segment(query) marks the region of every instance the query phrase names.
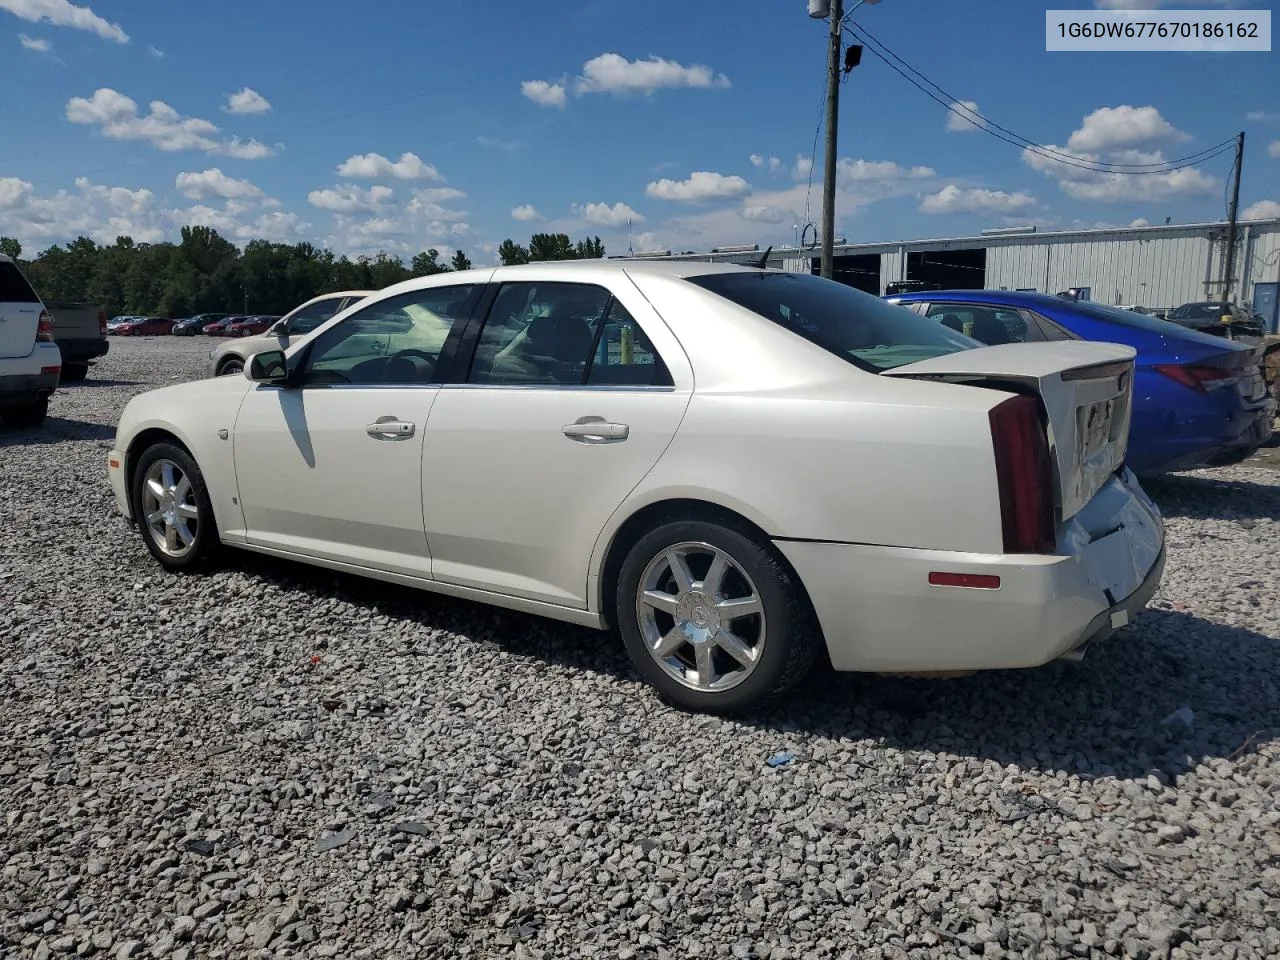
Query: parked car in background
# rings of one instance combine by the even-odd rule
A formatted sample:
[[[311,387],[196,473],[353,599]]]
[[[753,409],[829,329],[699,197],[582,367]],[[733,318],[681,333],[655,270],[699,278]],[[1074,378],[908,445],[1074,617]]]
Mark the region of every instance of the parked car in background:
[[[119,335],[126,336],[141,336],[170,335],[174,321],[166,318],[149,317],[135,319],[119,327]]]
[[[185,571],[206,563],[222,543],[600,628],[617,627],[640,674],[668,699],[688,709],[727,712],[751,709],[799,681],[823,652],[838,671],[925,672],[1018,668],[1079,656],[1143,608],[1159,583],[1164,561],[1162,519],[1124,463],[1131,405],[1133,348],[1072,340],[977,349],[969,338],[850,287],[811,275],[698,262],[581,260],[454,272],[400,282],[349,307],[288,348],[255,353],[244,376],[203,379],[134,395],[122,413],[106,468],[117,504],[161,567]],[[616,342],[597,349],[605,326],[621,328]]]
[[[41,425],[46,418],[50,396],[57,390],[61,371],[61,353],[55,341],[52,317],[15,262],[8,255],[0,254],[0,423],[10,427],[33,427]]]
[[[244,315],[227,315],[204,326],[202,331],[205,335],[217,337],[225,335],[226,328],[231,324],[246,319]]]
[[[1276,404],[1268,393],[1261,346],[1227,341],[1175,323],[1097,303],[1031,293],[954,290],[905,295],[891,300],[986,345],[1020,342],[1104,341],[1128,345],[1137,351],[1132,428],[1127,464],[1140,476],[1241,462],[1271,438]]]
[[[203,333],[208,325],[227,318],[229,314],[219,313],[207,313],[193,316],[175,323],[171,334],[178,336],[193,336]]]
[[[1231,338],[1240,336],[1251,337],[1262,337],[1265,331],[1264,319],[1254,313],[1239,306],[1220,302],[1204,301],[1183,304],[1169,311],[1165,319],[1204,333]]]
[[[108,321],[107,328],[108,335],[116,335],[127,323],[146,318],[132,315],[123,315],[115,317]]]
[[[210,377],[241,373],[250,355],[265,349],[283,349],[337,314],[371,295],[372,291],[340,291],[319,296],[305,302],[273,324],[260,336],[242,337],[230,343],[220,345],[211,351],[208,370]]]
[[[231,337],[246,337],[263,334],[277,321],[282,319],[278,316],[252,316],[243,318],[236,322],[228,325],[224,328],[224,335]]]
[[[109,350],[106,311],[99,304],[47,301],[44,307],[51,313],[55,341],[59,347],[62,357],[60,378],[62,382],[75,382],[84,380],[93,361],[107,354]]]

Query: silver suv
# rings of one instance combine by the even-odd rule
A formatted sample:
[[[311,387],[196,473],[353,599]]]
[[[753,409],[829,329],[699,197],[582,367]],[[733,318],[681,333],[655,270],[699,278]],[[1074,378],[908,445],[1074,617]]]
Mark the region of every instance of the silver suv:
[[[371,295],[375,291],[341,291],[321,295],[304,303],[279,320],[262,335],[236,338],[220,344],[211,351],[208,369],[208,376],[219,376],[242,373],[249,358],[255,354],[270,349],[280,350],[287,349],[293,340],[308,334],[335,315]]]
[[[9,427],[39,427],[46,418],[49,398],[58,386],[62,362],[60,349],[54,341],[53,320],[36,293],[12,259],[0,253],[0,422]]]

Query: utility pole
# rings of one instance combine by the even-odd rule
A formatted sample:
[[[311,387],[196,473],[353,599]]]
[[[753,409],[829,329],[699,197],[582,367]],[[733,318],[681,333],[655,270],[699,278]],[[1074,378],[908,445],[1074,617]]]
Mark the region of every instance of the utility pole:
[[[834,240],[838,127],[838,107],[840,84],[843,17],[843,0],[830,0],[830,26],[825,127],[824,185],[822,215],[820,276],[829,279],[833,278],[833,244]]]
[[[1227,245],[1225,255],[1224,283],[1222,300],[1223,304],[1229,304],[1235,265],[1235,250],[1238,221],[1238,208],[1244,150],[1245,132],[1241,131],[1237,138],[1234,172],[1234,181],[1228,217]]]

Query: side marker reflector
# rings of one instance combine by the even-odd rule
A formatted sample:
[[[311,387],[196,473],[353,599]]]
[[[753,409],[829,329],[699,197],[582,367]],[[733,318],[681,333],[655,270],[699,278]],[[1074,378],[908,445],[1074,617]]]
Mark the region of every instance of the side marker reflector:
[[[952,573],[942,572],[930,572],[928,579],[929,585],[981,589],[999,589],[1001,584],[1000,576],[992,575]]]

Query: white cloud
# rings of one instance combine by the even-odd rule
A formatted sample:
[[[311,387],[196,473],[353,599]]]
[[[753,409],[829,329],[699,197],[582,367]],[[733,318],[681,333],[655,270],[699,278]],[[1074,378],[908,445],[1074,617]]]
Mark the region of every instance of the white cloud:
[[[411,191],[411,199],[405,208],[407,213],[420,219],[449,222],[465,220],[467,212],[445,207],[443,203],[450,200],[465,198],[466,194],[452,188],[416,188]]]
[[[246,86],[239,91],[228,95],[226,104],[222,107],[224,111],[231,114],[261,114],[269,112],[272,108],[269,102],[259,93]]]
[[[1027,165],[1058,181],[1061,190],[1075,199],[1102,202],[1143,202],[1212,194],[1218,190],[1219,180],[1191,166],[1171,171],[1136,174],[1106,172],[1070,165],[1043,153],[1024,150],[1022,157]],[[1110,154],[1111,162],[1138,164],[1159,164],[1168,162],[1161,151],[1120,150]],[[1098,162],[1103,156],[1092,153],[1070,153],[1061,147],[1051,145],[1044,149],[1072,157],[1081,162]]]
[[[1280,140],[1278,140],[1270,143],[1268,147],[1268,156],[1272,158],[1280,158]]]
[[[32,191],[32,184],[16,177],[0,177],[0,210],[14,208],[21,206]]]
[[[229,140],[214,139],[221,129],[208,120],[180,115],[171,105],[159,100],[151,101],[148,115],[140,115],[135,101],[111,88],[98,88],[90,98],[75,97],[68,101],[65,113],[69,122],[98,127],[102,135],[110,139],[146,141],[162,151],[200,150],[211,153],[220,153],[243,159],[256,159],[273,155],[272,149],[254,140],[243,142],[234,137]]]
[[[888,181],[904,179],[922,179],[936,177],[936,171],[930,167],[917,165],[909,168],[905,168],[892,161],[869,161],[861,159],[841,158],[837,162],[837,175],[839,179],[853,182],[868,181]]]
[[[752,153],[748,158],[752,165],[758,168],[767,168],[772,173],[776,173],[783,167],[783,161],[779,158],[775,156],[764,157],[763,155],[756,153]]]
[[[530,204],[526,204],[515,207],[511,212],[512,219],[522,222],[531,222],[543,219],[534,206]]]
[[[52,44],[46,39],[33,38],[23,33],[19,33],[18,37],[22,48],[33,51],[43,53],[51,52]]]
[[[1280,113],[1273,113],[1265,111],[1251,111],[1247,113],[1245,118],[1247,122],[1274,122],[1280,120]]]
[[[1145,218],[1140,217],[1133,220],[1129,225],[1131,227],[1143,227],[1150,226],[1150,221]]]
[[[684,66],[675,61],[653,56],[645,60],[630,61],[618,54],[610,52],[602,54],[584,63],[582,75],[575,80],[574,87],[576,93],[609,93],[617,95],[650,95],[660,89],[683,88],[727,88],[732,85],[726,75],[715,73],[705,65]]]
[[[677,181],[665,178],[649,183],[646,188],[646,195],[654,198],[686,202],[701,202],[709,200],[741,197],[751,192],[752,186],[742,177],[734,175],[727,176],[717,172],[705,171],[694,171],[687,180]]]
[[[781,208],[767,205],[753,205],[749,204],[744,206],[741,212],[742,219],[759,223],[778,224],[793,218],[789,211]]]
[[[210,196],[216,196],[229,200],[255,199],[263,196],[263,191],[248,180],[229,177],[218,168],[214,167],[200,172],[180,172],[175,179],[175,187],[185,196],[194,200],[203,200]]]
[[[919,208],[922,213],[933,215],[1013,213],[1034,205],[1036,200],[1029,194],[975,188],[963,189],[952,183],[935,193],[926,195],[922,198]]]
[[[129,42],[129,37],[119,25],[109,22],[96,14],[88,6],[77,6],[66,0],[0,0],[0,10],[5,10],[22,19],[32,22],[46,22],[55,26],[61,26],[93,32],[103,38],[122,44]]]
[[[260,159],[273,156],[276,151],[253,138],[243,142],[237,137],[233,136],[229,141],[225,141],[214,151],[238,159]]]
[[[166,213],[156,205],[154,194],[149,190],[102,186],[82,177],[75,179],[75,190],[62,189],[51,195],[41,196],[34,194],[26,182],[9,183],[13,178],[0,179],[0,234],[14,236],[29,248],[50,242],[64,242],[82,234],[102,243],[113,242],[117,236],[128,235],[138,242],[158,242],[166,237],[169,224]]]
[[[792,169],[792,175],[794,179],[799,180],[807,179],[812,171],[813,167],[813,162],[811,158],[798,155]]]
[[[606,227],[619,227],[625,225],[630,221],[636,223],[645,223],[645,217],[624,203],[618,202],[611,206],[606,203],[589,203],[581,205],[575,205],[574,211],[589,223]]]
[[[423,179],[441,182],[443,178],[434,166],[425,163],[413,152],[403,152],[399,159],[393,162],[383,155],[372,153],[351,156],[336,169],[340,176],[364,179],[391,178],[403,180],[416,180]]]
[[[394,192],[389,186],[375,185],[366,190],[351,184],[345,184],[329,189],[310,191],[307,197],[309,203],[315,207],[336,213],[347,214],[363,211],[377,211],[384,207],[392,197]]]
[[[464,191],[451,187],[439,187],[437,188],[416,188],[412,191],[414,198],[424,202],[440,203],[457,199],[464,199],[468,196]]]
[[[306,237],[312,225],[291,212],[275,211],[264,213],[251,220],[245,221],[240,218],[244,210],[228,202],[222,210],[199,204],[183,209],[175,209],[170,212],[170,218],[176,226],[189,225],[210,227],[229,239],[243,243],[255,239],[262,239],[274,242],[295,242]]]
[[[652,232],[642,232],[634,237],[632,248],[635,253],[659,253],[670,249]]]
[[[975,132],[985,127],[985,121],[981,114],[977,102],[970,100],[958,100],[953,105],[954,109],[948,111],[945,127],[947,131],[960,133]]]
[[[1115,107],[1102,107],[1084,117],[1081,127],[1072,133],[1067,142],[1067,149],[1078,152],[1092,152],[1137,147],[1158,142],[1181,141],[1189,140],[1190,136],[1171,125],[1154,106],[1137,107],[1122,105]]]
[[[1255,203],[1244,210],[1240,217],[1245,220],[1256,220],[1280,218],[1280,202],[1269,200],[1263,200]]]
[[[539,106],[563,108],[566,102],[566,90],[564,85],[541,80],[526,80],[521,83],[521,94]]]
[[[165,52],[154,46],[149,46],[147,48],[149,55],[156,59],[165,59],[166,55]]]

